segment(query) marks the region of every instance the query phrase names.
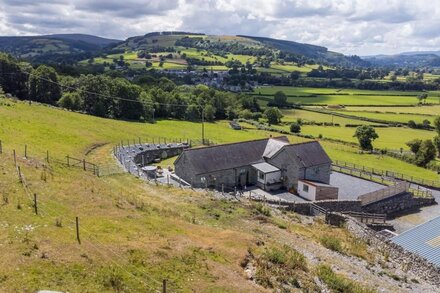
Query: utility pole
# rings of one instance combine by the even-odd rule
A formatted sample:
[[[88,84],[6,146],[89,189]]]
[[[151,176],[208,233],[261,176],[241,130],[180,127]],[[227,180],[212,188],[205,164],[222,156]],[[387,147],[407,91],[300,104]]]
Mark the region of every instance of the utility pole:
[[[202,143],[204,146],[205,142],[205,137],[204,122],[204,109],[202,106],[202,115],[201,113],[202,117],[201,116],[202,120]]]

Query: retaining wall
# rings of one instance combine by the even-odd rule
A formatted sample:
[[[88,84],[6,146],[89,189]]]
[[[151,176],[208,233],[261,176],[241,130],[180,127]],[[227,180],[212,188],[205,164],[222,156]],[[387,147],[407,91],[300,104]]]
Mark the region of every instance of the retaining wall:
[[[400,246],[395,244],[385,237],[378,235],[372,230],[362,223],[359,222],[352,218],[347,217],[346,226],[349,231],[358,238],[359,238],[365,241],[375,250],[383,254],[389,256],[388,258],[394,265],[399,267],[408,274],[416,276],[426,282],[440,287],[440,268],[437,267],[418,255],[405,250]]]

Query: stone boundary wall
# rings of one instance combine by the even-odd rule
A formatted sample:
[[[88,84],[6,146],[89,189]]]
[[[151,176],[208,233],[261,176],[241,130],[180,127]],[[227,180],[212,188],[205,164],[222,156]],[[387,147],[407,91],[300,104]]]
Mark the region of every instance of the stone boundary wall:
[[[325,209],[330,212],[342,212],[347,211],[360,212],[362,211],[361,206],[361,201],[357,200],[340,200],[342,201],[334,200],[324,200],[326,201],[304,202],[296,203],[292,203],[287,206],[287,210],[306,215],[310,215],[311,206],[314,204]]]
[[[357,237],[365,241],[376,251],[389,256],[389,260],[403,271],[415,276],[428,283],[440,287],[440,268],[430,263],[422,257],[411,252],[407,251],[400,246],[395,244],[388,239],[375,233],[372,229],[368,228],[365,224],[361,223],[350,217],[346,217],[346,226],[347,230]]]
[[[437,204],[434,198],[415,198],[412,193],[406,192],[407,193],[402,193],[395,196],[378,201],[364,206],[362,208],[363,211],[368,213],[389,214],[394,214],[405,210],[409,210],[415,207],[431,205]]]

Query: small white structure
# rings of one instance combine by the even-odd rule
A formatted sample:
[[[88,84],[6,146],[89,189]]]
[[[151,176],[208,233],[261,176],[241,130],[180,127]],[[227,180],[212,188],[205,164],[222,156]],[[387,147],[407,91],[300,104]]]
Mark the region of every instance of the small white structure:
[[[267,191],[276,190],[280,188],[282,184],[281,170],[274,166],[265,162],[254,164],[251,166],[256,169],[257,173],[257,186]]]
[[[298,189],[297,191],[300,196],[311,201],[323,200],[334,199],[338,199],[338,188],[324,183],[314,181],[302,180],[298,180]]]

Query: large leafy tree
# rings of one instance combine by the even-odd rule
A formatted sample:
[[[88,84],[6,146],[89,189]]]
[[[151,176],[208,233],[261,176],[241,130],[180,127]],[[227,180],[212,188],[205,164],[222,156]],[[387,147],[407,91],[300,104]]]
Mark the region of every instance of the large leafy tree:
[[[113,81],[113,85],[112,96],[116,98],[115,105],[115,118],[121,118],[131,120],[139,120],[140,117],[143,117],[145,110],[144,105],[140,100],[140,95],[142,91],[141,87],[137,85],[132,84],[126,79],[119,78],[114,80]]]
[[[416,163],[418,166],[422,166],[424,167],[430,162],[435,159],[436,155],[436,149],[432,141],[430,140],[424,140],[421,144],[419,149],[416,155]]]
[[[115,101],[112,97],[112,91],[111,91],[113,82],[111,78],[101,75],[93,76],[95,75],[84,75],[79,78],[78,82],[81,96],[83,101],[83,110],[88,113],[94,115],[104,117],[115,118]]]
[[[287,98],[286,94],[282,91],[277,91],[274,95],[274,103],[279,106],[283,106],[287,104]]]
[[[29,81],[29,99],[43,103],[52,104],[56,104],[61,97],[61,87],[58,80],[58,75],[52,67],[44,65],[41,65],[34,70],[30,76]]]
[[[266,119],[267,119],[269,124],[277,124],[281,122],[281,119],[283,116],[281,112],[278,108],[274,107],[269,107],[264,111],[264,115]]]
[[[373,148],[372,142],[379,137],[375,130],[372,126],[368,125],[362,125],[357,128],[355,133],[354,136],[358,139],[361,149],[371,151]]]
[[[5,93],[9,93],[21,99],[26,99],[27,97],[28,91],[27,87],[28,75],[24,73],[21,65],[13,58],[9,55],[0,52],[0,85],[3,89]]]

